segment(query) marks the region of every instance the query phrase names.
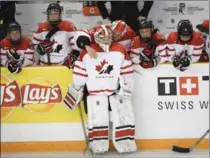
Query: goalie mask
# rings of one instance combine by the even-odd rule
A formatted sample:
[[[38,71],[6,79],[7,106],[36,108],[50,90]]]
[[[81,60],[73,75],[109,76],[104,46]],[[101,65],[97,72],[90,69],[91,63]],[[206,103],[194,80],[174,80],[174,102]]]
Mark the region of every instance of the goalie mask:
[[[101,27],[95,32],[94,37],[96,43],[100,45],[99,46],[106,52],[109,52],[109,48],[112,41],[112,34],[110,26],[101,25],[103,26],[99,26]]]
[[[139,32],[141,41],[145,42],[145,43],[149,42],[152,38],[153,30],[154,30],[154,26],[152,21],[148,19],[143,19],[139,21]]]
[[[13,22],[9,24],[7,30],[7,34],[9,39],[13,45],[17,45],[21,43],[21,27],[19,23],[17,22]]]
[[[62,10],[61,6],[57,3],[52,3],[48,6],[47,11],[47,19],[49,23],[53,26],[58,25],[60,23],[61,19],[61,14]]]
[[[187,42],[191,40],[192,38],[193,32],[193,28],[192,23],[188,20],[181,20],[178,24],[177,28],[178,36],[179,36],[179,40],[181,40],[183,42]]]
[[[125,35],[127,28],[127,26],[125,22],[121,20],[117,20],[117,21],[112,22],[111,27],[112,33],[112,37],[113,41],[117,41],[121,39],[123,39],[121,38]]]

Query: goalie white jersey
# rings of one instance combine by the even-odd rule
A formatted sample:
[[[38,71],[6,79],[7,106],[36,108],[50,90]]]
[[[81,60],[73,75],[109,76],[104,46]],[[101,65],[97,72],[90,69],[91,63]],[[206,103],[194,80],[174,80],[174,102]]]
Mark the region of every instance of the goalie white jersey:
[[[119,85],[119,79],[121,76],[126,79],[132,78],[134,70],[133,69],[132,63],[129,56],[126,51],[125,47],[117,43],[113,43],[110,47],[110,51],[109,52],[105,52],[97,45],[99,44],[92,44],[91,47],[96,50],[97,50],[99,56],[97,60],[93,59],[90,58],[86,50],[83,50],[75,64],[73,72],[73,81],[76,86],[84,86],[86,83],[89,94],[95,95],[96,94],[101,94],[110,95],[112,94],[118,89]]]

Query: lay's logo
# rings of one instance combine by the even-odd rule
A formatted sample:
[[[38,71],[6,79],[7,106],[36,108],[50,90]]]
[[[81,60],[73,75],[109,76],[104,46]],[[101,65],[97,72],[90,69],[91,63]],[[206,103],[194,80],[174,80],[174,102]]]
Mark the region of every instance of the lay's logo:
[[[1,75],[1,106],[6,107],[15,107],[20,105],[21,103],[21,95],[20,90],[18,86],[17,82],[9,78],[4,76],[5,75]]]
[[[61,94],[62,95],[59,85],[51,83],[51,82],[45,79],[41,78],[36,78],[21,87],[22,100],[22,104],[24,105],[29,104],[41,104],[56,103],[60,103],[62,100]]]
[[[1,89],[1,119],[5,119],[13,112],[16,107],[21,106],[26,110],[29,111],[37,113],[45,113],[50,111],[57,104],[62,102],[62,93],[59,85],[55,83],[50,80],[43,77],[36,77],[21,86],[14,80],[7,76],[1,73],[1,85],[0,83]]]

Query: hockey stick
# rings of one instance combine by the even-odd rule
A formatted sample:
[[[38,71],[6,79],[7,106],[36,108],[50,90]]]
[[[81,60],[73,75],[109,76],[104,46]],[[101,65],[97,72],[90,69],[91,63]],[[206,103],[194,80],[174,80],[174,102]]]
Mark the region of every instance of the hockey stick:
[[[79,107],[79,111],[82,124],[83,130],[84,135],[87,147],[84,152],[84,154],[85,156],[85,152],[88,151],[90,152],[93,157],[94,155],[91,149],[90,150],[89,139],[86,131],[85,124],[82,112],[81,105],[80,103]]]
[[[209,132],[209,128],[202,136],[202,137],[197,140],[194,145],[188,148],[181,147],[173,145],[172,147],[172,151],[178,152],[181,153],[188,153],[192,151],[205,137]]]

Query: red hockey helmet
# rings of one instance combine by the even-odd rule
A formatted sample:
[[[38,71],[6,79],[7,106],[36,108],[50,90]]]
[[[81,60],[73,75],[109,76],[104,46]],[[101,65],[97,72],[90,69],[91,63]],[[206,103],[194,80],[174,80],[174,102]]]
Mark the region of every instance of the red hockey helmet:
[[[208,34],[209,34],[209,20],[205,20],[201,23],[203,24],[198,24],[196,27],[199,31],[204,32]]]

